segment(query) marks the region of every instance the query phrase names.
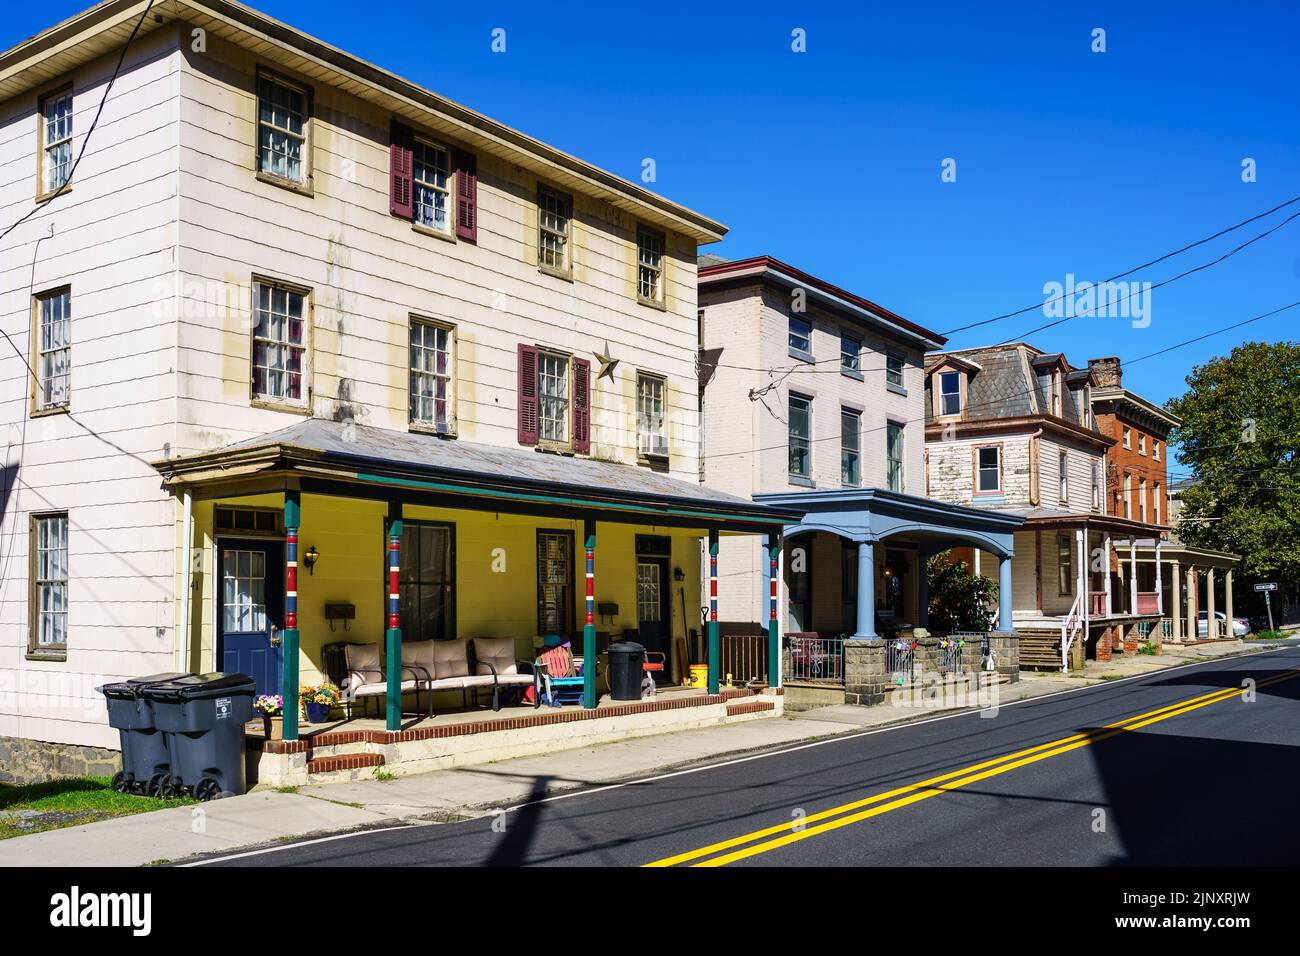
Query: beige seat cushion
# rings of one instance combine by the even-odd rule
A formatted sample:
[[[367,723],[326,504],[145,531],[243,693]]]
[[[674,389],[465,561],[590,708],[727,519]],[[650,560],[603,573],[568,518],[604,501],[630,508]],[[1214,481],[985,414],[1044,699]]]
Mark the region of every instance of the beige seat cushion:
[[[382,681],[363,684],[350,689],[349,693],[353,698],[360,697],[381,696],[387,693],[387,683]],[[413,692],[416,688],[416,682],[412,680],[404,680],[401,684],[401,692]]]
[[[465,682],[471,678],[465,677],[448,677],[446,678],[436,679],[429,683],[421,682],[421,688],[433,691],[448,690],[458,690],[462,689],[466,686]]]
[[[436,675],[436,666],[434,656],[434,640],[407,642],[402,643],[401,659],[403,666],[412,668],[403,672],[403,678],[409,678],[423,682],[434,679]]]
[[[518,672],[515,643],[514,638],[479,638],[473,639],[478,674],[491,674],[493,670],[482,665],[486,663],[493,666],[498,677],[504,677]]]
[[[356,645],[350,644],[344,647],[348,676],[348,689],[355,695],[356,688],[378,681],[382,683],[383,677],[379,644]]]
[[[490,673],[485,675],[480,675],[468,676],[461,679],[463,686],[467,688],[474,687],[492,686],[495,680]]]
[[[468,652],[468,641],[434,641],[433,656],[435,667],[435,679],[440,679],[455,677],[465,677],[469,675]]]

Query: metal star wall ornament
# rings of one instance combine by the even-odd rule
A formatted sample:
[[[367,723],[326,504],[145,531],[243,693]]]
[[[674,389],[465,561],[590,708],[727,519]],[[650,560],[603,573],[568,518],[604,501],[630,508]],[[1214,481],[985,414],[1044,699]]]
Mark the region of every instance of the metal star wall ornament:
[[[614,382],[614,372],[620,360],[612,358],[609,354],[609,347],[607,339],[603,351],[594,353],[595,357],[599,363],[600,367],[597,378],[598,380],[607,377]]]

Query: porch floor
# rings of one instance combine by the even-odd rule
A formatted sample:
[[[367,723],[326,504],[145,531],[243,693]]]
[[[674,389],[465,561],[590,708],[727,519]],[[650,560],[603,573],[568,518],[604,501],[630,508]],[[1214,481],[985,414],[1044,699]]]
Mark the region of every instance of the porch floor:
[[[499,712],[494,712],[489,705],[440,711],[436,710],[432,718],[412,712],[403,713],[401,732],[436,727],[462,726],[506,719],[558,713],[566,711],[582,710],[581,705],[574,704],[561,707],[542,706],[535,709],[532,704],[504,704]],[[300,719],[299,739],[309,741],[314,737],[335,732],[386,731],[386,718],[379,716],[345,717],[325,723],[312,724]],[[708,696],[706,689],[680,686],[660,686],[654,698],[644,698],[641,703],[670,700],[683,701],[687,698]],[[256,719],[245,725],[245,735],[250,741],[264,739],[263,723]],[[598,698],[596,712],[639,702],[635,701],[615,701],[606,693]],[[749,695],[744,687],[730,688],[723,686],[718,689],[724,697]],[[370,704],[371,714],[375,714],[375,704]]]

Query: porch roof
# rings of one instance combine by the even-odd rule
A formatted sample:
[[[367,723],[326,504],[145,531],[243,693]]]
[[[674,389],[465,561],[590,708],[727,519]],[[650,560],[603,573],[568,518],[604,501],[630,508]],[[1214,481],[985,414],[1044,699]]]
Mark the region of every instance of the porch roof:
[[[1037,506],[1028,508],[995,509],[1004,513],[1022,515],[1025,525],[1024,530],[1069,529],[1087,525],[1089,529],[1124,536],[1143,535],[1149,537],[1153,527],[1158,527],[1145,522],[1104,513],[1071,511],[1067,509]]]
[[[437,436],[310,418],[277,431],[206,452],[154,462],[168,488],[189,487],[197,497],[208,498],[286,489],[374,498],[422,498],[451,506],[552,515],[602,510],[610,520],[698,527],[711,525],[741,531],[774,529],[802,517],[802,511],[758,503],[643,468],[603,461],[446,439]]]
[[[1162,559],[1168,561],[1177,560],[1190,565],[1229,570],[1242,559],[1239,554],[1189,546],[1176,537],[1172,536],[1166,540],[1158,540],[1150,537],[1118,540],[1112,542],[1117,549],[1128,549],[1131,543],[1135,548],[1139,561],[1154,560],[1155,545],[1160,544]]]
[[[909,534],[976,546],[1003,556],[1011,555],[1014,549],[1013,532],[1025,521],[1022,515],[963,506],[879,488],[869,488],[757,494],[754,501],[804,513],[801,521],[786,529],[786,536],[812,531],[823,530],[858,542],[877,541],[903,534]]]

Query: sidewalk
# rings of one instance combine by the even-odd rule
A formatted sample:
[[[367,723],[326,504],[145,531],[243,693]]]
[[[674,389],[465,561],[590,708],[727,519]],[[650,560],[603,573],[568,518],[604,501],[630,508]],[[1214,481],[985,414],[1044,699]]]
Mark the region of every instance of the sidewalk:
[[[931,717],[957,709],[917,703],[904,706],[889,703],[869,708],[841,705],[788,714],[780,718],[686,731],[423,775],[298,788],[297,792],[266,791],[195,806],[173,808],[0,841],[0,866],[139,866],[298,838],[311,834],[407,822],[434,823],[479,816],[549,794],[698,765],[761,750]],[[1197,661],[1264,650],[1262,645],[1236,642],[1169,648],[1160,656],[1129,655],[1106,663],[1091,662],[1077,675],[1023,673],[1020,683],[999,685],[997,703],[1001,705]]]

